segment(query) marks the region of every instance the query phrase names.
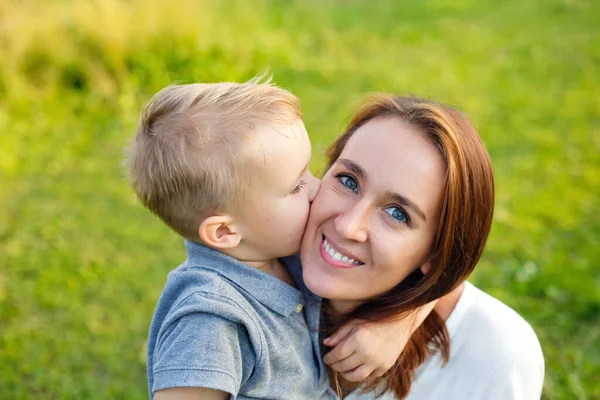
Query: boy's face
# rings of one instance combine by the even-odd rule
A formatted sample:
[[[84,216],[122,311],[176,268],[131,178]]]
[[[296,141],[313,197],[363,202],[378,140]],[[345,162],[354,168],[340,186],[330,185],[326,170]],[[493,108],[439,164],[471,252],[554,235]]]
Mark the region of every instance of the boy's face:
[[[285,125],[262,125],[257,128],[259,145],[255,155],[257,165],[248,201],[239,211],[236,220],[242,231],[242,244],[246,250],[248,261],[256,261],[269,260],[293,254],[299,251],[301,241],[309,213],[310,204],[314,198],[320,186],[320,181],[312,175],[309,169],[311,154],[311,146],[303,121],[299,120]]]

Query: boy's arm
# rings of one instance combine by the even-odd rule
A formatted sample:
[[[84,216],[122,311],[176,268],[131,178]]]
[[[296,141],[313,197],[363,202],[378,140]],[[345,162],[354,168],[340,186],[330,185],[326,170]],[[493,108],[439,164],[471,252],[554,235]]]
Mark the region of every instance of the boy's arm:
[[[334,348],[324,356],[324,361],[332,369],[341,373],[343,378],[351,382],[359,382],[369,378],[375,378],[381,376],[393,366],[402,352],[411,335],[421,324],[433,309],[437,300],[417,309],[401,319],[388,322],[370,323],[363,321],[353,321],[343,326],[332,336],[324,340],[325,345]]]
[[[171,388],[157,391],[154,396],[154,400],[227,400],[230,396],[228,393],[221,391],[203,388]]]

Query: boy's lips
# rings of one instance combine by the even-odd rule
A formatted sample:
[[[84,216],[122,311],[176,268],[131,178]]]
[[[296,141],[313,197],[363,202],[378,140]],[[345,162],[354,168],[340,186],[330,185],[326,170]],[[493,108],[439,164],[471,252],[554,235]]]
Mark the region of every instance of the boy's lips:
[[[350,257],[352,256],[340,251],[330,243],[323,234],[319,247],[319,251],[321,256],[325,262],[337,268],[353,268],[361,266],[365,264],[358,259]]]

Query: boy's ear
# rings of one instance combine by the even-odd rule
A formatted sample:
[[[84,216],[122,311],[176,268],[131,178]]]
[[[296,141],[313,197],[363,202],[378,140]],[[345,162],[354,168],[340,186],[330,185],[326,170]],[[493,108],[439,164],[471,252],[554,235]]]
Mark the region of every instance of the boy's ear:
[[[242,238],[241,234],[237,230],[233,222],[233,218],[227,215],[216,215],[206,218],[200,225],[198,233],[203,243],[211,247],[218,249],[230,249],[236,247],[240,242]]]

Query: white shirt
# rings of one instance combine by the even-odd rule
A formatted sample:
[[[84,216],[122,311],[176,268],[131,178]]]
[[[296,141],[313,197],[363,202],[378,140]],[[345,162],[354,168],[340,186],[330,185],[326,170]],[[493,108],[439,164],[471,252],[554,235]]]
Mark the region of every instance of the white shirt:
[[[450,335],[451,351],[449,362],[443,367],[441,356],[436,353],[417,369],[407,400],[536,400],[541,398],[544,375],[544,360],[540,344],[532,328],[522,317],[509,307],[465,281],[463,292],[453,311],[447,320],[446,325]],[[361,395],[352,395],[347,399],[360,400],[373,399],[373,393]],[[379,399],[391,400],[396,398],[391,393],[387,393]]]

